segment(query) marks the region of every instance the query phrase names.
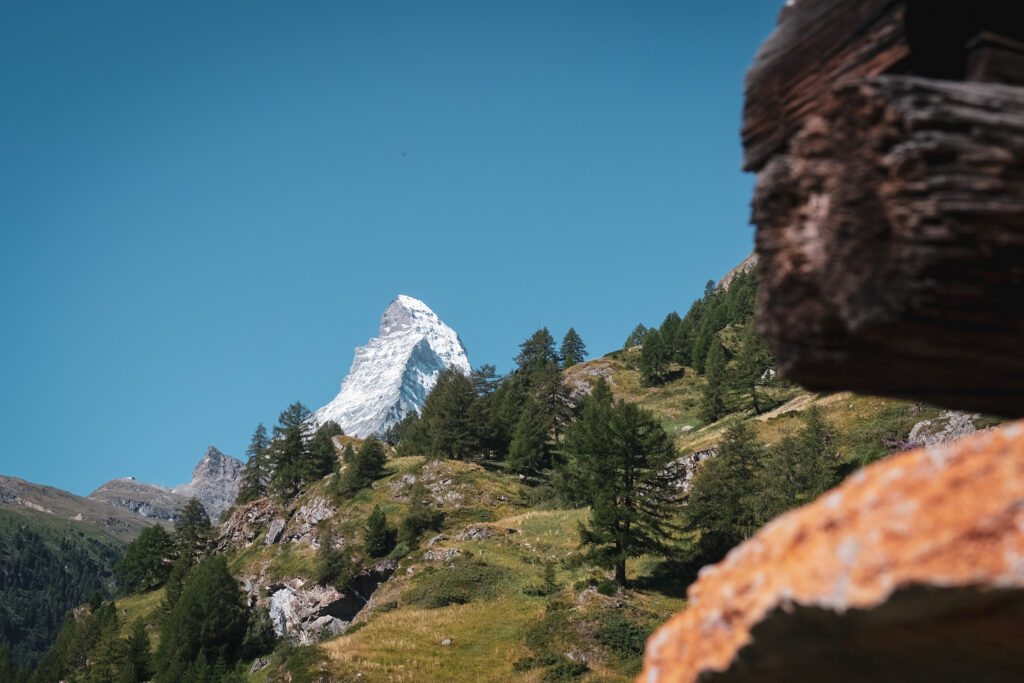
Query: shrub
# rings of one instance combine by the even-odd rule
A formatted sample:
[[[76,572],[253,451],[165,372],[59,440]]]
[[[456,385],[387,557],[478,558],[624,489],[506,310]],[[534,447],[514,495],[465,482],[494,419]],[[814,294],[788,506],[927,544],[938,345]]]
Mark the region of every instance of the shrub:
[[[544,672],[542,680],[547,681],[565,681],[574,680],[582,676],[587,673],[588,669],[587,665],[580,661],[571,660],[567,658],[561,658],[555,665],[549,668]]]
[[[602,595],[608,596],[612,596],[616,595],[618,586],[612,581],[607,579],[602,579],[597,585],[597,592]]]
[[[464,604],[474,600],[491,599],[500,594],[502,586],[508,579],[506,570],[498,567],[472,564],[462,564],[455,567],[420,573],[418,584],[403,595],[405,603],[430,608],[438,608],[453,604]]]

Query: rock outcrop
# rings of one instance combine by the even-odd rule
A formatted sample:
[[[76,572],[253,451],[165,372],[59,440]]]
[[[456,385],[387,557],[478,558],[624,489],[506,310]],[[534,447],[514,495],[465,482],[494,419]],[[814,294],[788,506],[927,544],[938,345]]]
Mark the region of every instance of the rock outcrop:
[[[241,478],[241,472],[244,465],[240,460],[224,454],[213,446],[209,446],[203,457],[195,467],[190,482],[174,487],[173,491],[187,499],[194,496],[202,502],[212,520],[217,520],[221,514],[232,505],[237,494]]]
[[[303,645],[317,642],[328,634],[336,635],[344,631],[359,612],[367,604],[375,590],[393,574],[399,563],[393,560],[383,560],[359,575],[348,589],[343,594],[332,587],[309,583],[298,577],[285,583],[268,585],[264,588],[269,595],[269,612],[276,634],[280,637],[287,634]]]
[[[349,435],[364,437],[381,434],[411,411],[420,409],[442,370],[452,366],[469,375],[470,367],[464,346],[455,331],[448,327],[424,302],[401,294],[386,309],[381,320],[378,337],[371,339],[366,346],[357,348],[350,371],[343,381],[340,392],[335,399],[315,412],[310,421],[315,426],[333,420]]]
[[[1020,618],[1024,595],[1024,425],[1023,420],[946,445],[905,452],[869,466],[815,502],[778,518],[734,550],[720,564],[705,568],[688,592],[688,606],[649,639],[642,681],[794,681],[1017,680],[1024,664],[1024,619]]]
[[[927,446],[939,445],[951,442],[978,432],[973,421],[981,415],[954,411],[944,411],[939,417],[917,423],[912,428],[907,438],[907,442],[914,445]]]

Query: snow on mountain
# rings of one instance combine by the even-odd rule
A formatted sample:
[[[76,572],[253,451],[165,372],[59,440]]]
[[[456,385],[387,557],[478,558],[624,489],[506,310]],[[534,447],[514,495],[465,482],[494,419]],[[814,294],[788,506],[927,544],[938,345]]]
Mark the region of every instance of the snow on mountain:
[[[313,413],[310,421],[315,427],[329,420],[338,423],[346,434],[361,437],[382,433],[412,410],[420,410],[441,371],[452,365],[467,375],[471,370],[464,346],[455,331],[448,327],[424,302],[400,294],[386,309],[381,320],[378,337],[371,339],[367,345],[356,349],[353,363],[336,398]]]

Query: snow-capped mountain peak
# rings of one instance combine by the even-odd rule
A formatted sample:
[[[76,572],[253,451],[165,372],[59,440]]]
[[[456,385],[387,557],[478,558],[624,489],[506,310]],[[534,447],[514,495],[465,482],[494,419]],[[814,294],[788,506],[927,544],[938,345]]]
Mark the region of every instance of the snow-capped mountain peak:
[[[343,380],[339,394],[333,401],[314,412],[311,421],[316,426],[330,420],[338,423],[347,434],[360,437],[382,433],[412,410],[420,410],[441,371],[452,365],[468,375],[470,366],[463,344],[456,333],[449,327],[422,301],[400,294],[386,309],[381,319],[378,336],[355,350],[355,357],[349,373]]]

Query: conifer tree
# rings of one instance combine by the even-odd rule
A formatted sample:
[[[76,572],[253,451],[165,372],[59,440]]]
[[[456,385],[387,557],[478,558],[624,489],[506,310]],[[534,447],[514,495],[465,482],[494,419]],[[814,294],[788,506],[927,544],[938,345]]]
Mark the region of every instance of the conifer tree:
[[[402,520],[399,531],[399,537],[401,541],[411,544],[415,544],[427,529],[439,529],[443,518],[443,513],[431,506],[429,493],[421,480],[417,478],[410,488],[409,495],[409,509],[406,516]]]
[[[159,523],[143,530],[139,536],[128,544],[123,557],[114,567],[114,572],[122,589],[128,593],[148,591],[162,585],[170,573],[171,565],[168,560],[174,551],[174,543],[170,534]]]
[[[203,505],[196,497],[192,497],[180,513],[175,523],[175,529],[173,540],[175,553],[180,557],[188,558],[191,564],[196,563],[206,552],[212,539],[212,525]]]
[[[467,459],[479,452],[481,425],[476,423],[474,407],[477,402],[476,392],[471,380],[454,367],[450,367],[441,372],[435,385],[425,401],[422,412],[422,418],[429,443],[429,455],[457,459]]]
[[[725,416],[728,411],[726,402],[727,386],[725,350],[721,343],[715,338],[711,344],[706,365],[705,377],[706,383],[702,389],[701,416],[706,423],[714,422]]]
[[[121,680],[127,683],[139,683],[150,680],[153,673],[151,663],[151,643],[142,620],[137,618],[131,625],[125,649],[125,655]]]
[[[338,456],[333,443],[333,437],[345,434],[339,425],[331,420],[320,425],[309,442],[307,448],[309,454],[305,461],[303,476],[303,481],[312,482],[322,478],[336,470],[338,465]]]
[[[386,453],[382,443],[374,437],[369,437],[364,442],[353,459],[339,475],[339,491],[342,495],[349,496],[368,486],[375,480],[383,476],[386,462]]]
[[[644,343],[649,330],[646,326],[641,323],[640,322],[632,331],[624,343],[623,348],[628,349],[635,346],[642,346]]]
[[[274,428],[274,439],[270,445],[270,461],[273,472],[270,490],[282,500],[288,500],[298,492],[301,486],[306,467],[305,460],[308,454],[305,441],[310,412],[300,401],[292,404],[279,415],[278,423]]]
[[[167,683],[179,680],[192,662],[197,662],[208,657],[215,659],[222,658],[234,664],[241,652],[241,646],[249,621],[249,610],[239,585],[228,569],[225,556],[214,555],[204,559],[193,568],[173,609],[164,622],[159,647],[156,655],[157,681]]]
[[[563,451],[583,476],[581,486],[591,500],[591,518],[580,527],[581,543],[589,548],[588,557],[600,565],[614,569],[616,583],[626,585],[626,560],[647,553],[667,554],[673,525],[671,521],[675,513],[676,494],[666,468],[677,455],[672,443],[655,416],[633,404],[613,400],[610,389],[602,378],[590,395],[585,398],[581,418],[566,431]]]
[[[386,515],[379,505],[375,505],[373,510],[368,518],[364,544],[367,552],[371,557],[383,557],[393,549],[395,532],[388,524]]]
[[[0,681],[14,681],[18,673],[18,670],[13,661],[10,647],[7,643],[3,643],[0,647]]]
[[[512,470],[520,474],[536,474],[551,465],[551,449],[549,439],[554,428],[554,419],[535,396],[529,395],[523,407],[510,442],[508,461]]]
[[[652,329],[646,335],[641,351],[639,365],[645,383],[649,386],[661,383],[667,370],[670,357],[663,335],[658,329]]]
[[[737,365],[735,379],[737,387],[745,396],[750,406],[756,414],[760,414],[767,407],[764,403],[764,399],[759,396],[759,389],[762,383],[762,376],[771,363],[771,357],[763,340],[757,332],[755,324],[751,321],[744,328],[739,349],[736,358]]]
[[[757,439],[750,425],[745,422],[736,422],[728,427],[718,447],[717,456],[703,463],[693,479],[685,510],[689,528],[701,532],[700,539],[701,561],[716,562],[731,548],[751,535],[759,527],[756,496],[758,492],[757,474],[764,456],[764,447]]]
[[[356,454],[354,448],[353,450],[352,442],[348,442],[343,450],[342,457],[342,462],[347,464],[353,462]]]
[[[763,524],[785,511],[811,501],[837,483],[836,466],[836,430],[818,406],[813,406],[802,414],[803,428],[795,435],[787,436],[771,449],[763,464],[757,500],[758,523]]]
[[[570,327],[563,339],[560,350],[560,354],[563,368],[568,368],[583,361],[587,355],[585,345],[582,339],[574,328]]]
[[[547,328],[543,327],[535,332],[531,337],[520,345],[520,353],[516,356],[515,361],[519,370],[528,374],[544,366],[550,362],[558,363],[558,357],[555,351],[555,342]]]
[[[235,502],[239,504],[244,504],[267,495],[267,487],[269,483],[271,474],[268,453],[270,443],[265,426],[261,422],[254,431],[247,452],[248,458],[242,472],[242,476]]]

